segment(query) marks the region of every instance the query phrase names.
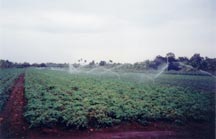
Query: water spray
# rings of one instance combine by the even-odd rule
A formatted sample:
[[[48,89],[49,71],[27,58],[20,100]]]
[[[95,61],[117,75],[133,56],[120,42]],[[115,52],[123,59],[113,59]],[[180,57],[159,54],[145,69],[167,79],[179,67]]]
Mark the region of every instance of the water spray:
[[[154,80],[160,76],[167,68],[168,70],[169,64],[169,59],[168,61],[169,57],[167,54],[167,62],[165,66],[161,69],[159,73],[155,75],[153,80]]]

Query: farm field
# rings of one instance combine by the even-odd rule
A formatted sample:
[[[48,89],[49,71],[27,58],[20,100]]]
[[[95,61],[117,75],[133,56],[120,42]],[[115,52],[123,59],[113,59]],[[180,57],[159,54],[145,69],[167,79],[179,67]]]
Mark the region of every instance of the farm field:
[[[171,128],[181,129],[193,123],[207,125],[214,122],[215,102],[215,78],[210,76],[188,75],[163,74],[158,78],[153,81],[146,80],[144,76],[140,73],[120,74],[121,79],[114,76],[97,76],[90,74],[78,73],[80,74],[71,74],[65,71],[61,71],[45,69],[28,68],[25,72],[23,81],[25,106],[23,106],[22,115],[24,119],[26,131],[30,133],[30,136],[40,129],[44,129],[52,133],[56,128],[65,131],[88,131],[92,132],[108,128],[117,127],[122,125],[137,125],[139,130],[149,130],[148,127],[152,127],[155,123],[159,123],[163,126],[158,126],[159,130],[176,131]],[[1,76],[1,87],[10,88],[16,78],[24,72],[24,70],[17,70],[14,69],[10,70],[1,71],[0,75],[8,75],[6,76]],[[1,91],[9,97],[8,91]],[[5,82],[6,77],[11,81]],[[1,98],[2,103],[7,100]],[[166,134],[173,135],[173,132]],[[206,131],[210,128],[207,126]],[[167,127],[167,124],[172,126]]]
[[[56,71],[42,70],[30,70],[26,72],[25,91],[28,102],[26,107],[26,111],[24,115],[33,128],[41,125],[46,126],[51,126],[55,124],[61,123],[65,125],[77,128],[100,127],[112,126],[123,121],[136,121],[142,124],[146,124],[150,121],[155,120],[168,120],[176,122],[183,122],[186,120],[210,120],[213,106],[213,100],[211,100],[212,96],[208,94],[201,93],[188,88],[184,88],[173,86],[167,87],[157,84],[154,85],[150,84],[138,84],[128,81],[123,81],[116,79],[106,79],[108,78],[99,79],[96,77],[89,77],[85,75],[69,75],[67,73]]]

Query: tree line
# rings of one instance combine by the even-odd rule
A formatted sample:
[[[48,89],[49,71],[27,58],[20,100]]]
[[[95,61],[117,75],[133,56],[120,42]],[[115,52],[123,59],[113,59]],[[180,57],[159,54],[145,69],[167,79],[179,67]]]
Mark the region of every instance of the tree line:
[[[216,71],[216,58],[202,57],[200,54],[196,53],[191,57],[190,58],[184,57],[180,57],[176,58],[174,53],[167,53],[164,57],[159,55],[154,58],[156,59],[152,60],[146,60],[142,62],[137,62],[134,64],[134,68],[137,69],[141,68],[149,70],[150,69],[158,70],[160,67],[166,64],[168,65],[168,70],[173,70],[177,71],[182,70],[201,70],[216,74],[215,73]]]
[[[179,71],[184,69],[185,70],[201,70],[209,72],[215,74],[216,70],[216,58],[202,57],[200,54],[196,53],[191,57],[190,58],[186,57],[176,57],[174,53],[171,52],[166,54],[166,56],[159,56],[161,55],[156,56],[153,60],[146,60],[141,62],[137,62],[133,64],[127,64],[127,67],[138,70],[156,70],[160,69],[163,65],[168,65],[168,70],[172,70]],[[14,63],[8,60],[0,60],[0,68],[17,68],[38,67],[48,67],[65,68],[69,66],[67,63],[35,63],[31,64],[27,62],[21,63]],[[102,60],[99,62],[95,62],[94,60],[88,63],[87,64],[87,60],[80,59],[79,58],[78,63],[74,63],[75,67],[77,67],[81,65],[80,63],[82,62],[86,65],[90,67],[93,67],[97,65],[100,66],[105,66],[109,65],[110,66],[121,65],[121,63],[116,63],[111,60],[108,61]]]
[[[61,64],[63,63],[38,63],[40,64],[36,63],[31,64],[27,62],[20,63],[16,63],[15,61],[15,63],[8,60],[0,60],[0,68],[21,68],[36,67],[41,67],[39,68],[48,67],[52,67],[61,68],[68,67],[68,64],[66,63]]]

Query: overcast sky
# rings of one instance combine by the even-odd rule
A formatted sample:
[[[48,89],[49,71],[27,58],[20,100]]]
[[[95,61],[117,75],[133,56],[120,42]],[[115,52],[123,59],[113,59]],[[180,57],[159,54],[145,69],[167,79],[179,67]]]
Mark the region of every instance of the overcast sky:
[[[158,55],[165,56],[166,53],[173,52],[178,56],[191,56],[195,53],[199,53],[203,56],[216,57],[216,41],[215,37],[216,32],[215,23],[216,3],[212,0],[1,0],[0,15],[0,59],[8,59],[13,61],[22,62],[26,61],[31,62],[74,62],[81,58],[89,60],[107,60],[111,59],[115,62],[131,62],[142,61],[146,59],[152,59]]]

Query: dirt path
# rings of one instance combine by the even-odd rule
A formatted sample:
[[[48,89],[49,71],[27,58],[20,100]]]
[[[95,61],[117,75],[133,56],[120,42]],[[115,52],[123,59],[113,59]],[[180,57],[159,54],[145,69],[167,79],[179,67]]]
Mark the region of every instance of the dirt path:
[[[34,129],[30,131],[27,135],[28,139],[215,139],[214,136],[214,127],[212,127],[207,123],[186,123],[188,124],[182,126],[178,126],[175,124],[163,122],[155,122],[147,126],[143,126],[137,123],[122,123],[122,124],[111,127],[99,129],[89,129],[82,131],[70,130],[66,130],[59,128],[53,127],[55,128],[44,128]]]
[[[175,131],[171,131],[170,129],[167,129],[167,125],[162,123],[158,123],[154,125],[146,126],[142,126],[136,123],[124,123],[112,127],[97,129],[90,128],[82,131],[80,129],[79,131],[73,130],[63,130],[59,128],[45,129],[47,128],[33,130],[28,134],[28,138],[33,139],[170,139],[174,136],[176,135]],[[154,127],[155,125],[158,126],[159,124],[159,127]]]
[[[1,116],[2,116],[1,132],[0,132],[2,137],[0,138],[22,138],[24,137],[26,133],[27,125],[24,119],[23,114],[25,102],[24,93],[24,74],[21,74],[15,82],[14,86],[12,87],[12,91],[8,100],[9,101],[7,101]]]

